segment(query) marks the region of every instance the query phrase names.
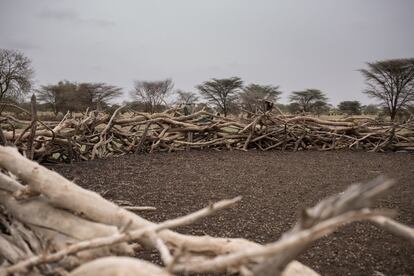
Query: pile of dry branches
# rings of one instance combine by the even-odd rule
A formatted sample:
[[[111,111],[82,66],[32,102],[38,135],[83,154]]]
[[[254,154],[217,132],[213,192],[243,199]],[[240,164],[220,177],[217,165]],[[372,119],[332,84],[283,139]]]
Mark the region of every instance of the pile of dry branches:
[[[355,184],[339,195],[324,199],[314,207],[305,210],[294,227],[275,242],[262,245],[247,240],[185,235],[169,230],[174,227],[191,224],[222,209],[235,205],[241,198],[220,201],[188,215],[156,224],[118,206],[95,193],[82,188],[58,174],[20,155],[14,147],[0,147],[0,275],[7,275],[15,273],[27,274],[76,275],[172,275],[176,273],[237,272],[246,275],[319,275],[311,269],[294,260],[299,253],[309,246],[313,241],[331,233],[340,226],[354,221],[367,220],[393,233],[414,241],[414,230],[389,218],[391,211],[370,209],[371,202],[393,185],[393,181],[379,178],[365,184]],[[164,266],[157,265],[132,257],[135,251],[155,249],[159,254]]]
[[[335,150],[348,148],[370,151],[414,151],[414,120],[400,124],[388,123],[380,123],[370,118],[352,118],[340,120],[324,120],[308,116],[287,116],[274,111],[256,115],[249,119],[235,119],[216,116],[203,110],[186,116],[180,113],[178,109],[173,109],[160,113],[151,114],[131,112],[121,107],[114,112],[112,116],[95,111],[87,112],[77,117],[66,114],[60,122],[42,122],[37,118],[35,109],[32,113],[32,119],[30,123],[20,121],[10,115],[0,117],[0,124],[3,129],[3,139],[17,147],[29,157],[40,161],[49,160],[61,161],[84,160],[141,152],[168,151],[211,148],[216,149],[243,150],[256,149],[264,151],[275,149],[292,151],[305,150]],[[26,125],[26,128],[16,128],[17,125]]]

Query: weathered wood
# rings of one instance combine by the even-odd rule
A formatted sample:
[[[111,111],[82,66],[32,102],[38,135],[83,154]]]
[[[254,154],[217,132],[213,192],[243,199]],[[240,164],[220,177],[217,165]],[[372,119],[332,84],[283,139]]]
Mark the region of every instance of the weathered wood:
[[[379,227],[409,240],[414,241],[414,230],[387,217],[393,214],[388,211],[371,209],[373,201],[393,186],[393,181],[381,177],[367,183],[352,185],[342,193],[321,201],[315,206],[304,211],[293,228],[278,240],[268,244],[262,245],[243,239],[219,238],[207,236],[196,236],[180,234],[169,229],[191,224],[222,209],[235,205],[241,198],[219,201],[193,213],[159,223],[154,223],[122,208],[95,193],[82,188],[58,174],[20,155],[15,148],[0,146],[0,252],[0,257],[9,262],[0,267],[0,275],[7,275],[13,273],[32,275],[36,273],[49,273],[64,270],[72,271],[70,275],[112,275],[136,273],[144,275],[164,275],[194,273],[240,272],[245,275],[317,276],[316,272],[293,259],[314,241],[331,233],[345,224],[363,220],[372,221]],[[121,257],[101,257],[119,254],[130,254],[135,242],[140,243],[140,250],[157,249],[165,266],[159,266],[136,259]]]
[[[34,156],[34,140],[36,135],[37,123],[37,114],[36,97],[34,93],[31,98],[31,121],[30,134],[28,138],[27,149],[27,154],[28,158],[32,160]]]
[[[4,145],[3,146],[7,144],[7,140],[5,136],[4,135],[3,131],[0,127],[0,145]]]
[[[323,120],[307,116],[290,116],[268,112],[240,121],[235,119],[216,116],[203,110],[189,115],[183,115],[174,110],[153,114],[137,113],[130,117],[126,114],[121,114],[121,106],[112,116],[94,111],[75,117],[66,114],[62,121],[47,125],[38,120],[39,124],[35,133],[36,149],[31,146],[32,128],[33,123],[22,130],[4,130],[4,138],[15,144],[21,152],[33,152],[33,159],[66,162],[73,160],[86,160],[135,152],[176,151],[194,149],[216,149],[243,150],[256,149],[264,151],[273,149],[293,151],[302,150],[324,150],[355,149],[369,151],[413,151],[414,137],[414,120],[399,124],[381,123],[369,118],[355,118],[344,120]],[[0,125],[13,124],[13,119],[4,116]]]

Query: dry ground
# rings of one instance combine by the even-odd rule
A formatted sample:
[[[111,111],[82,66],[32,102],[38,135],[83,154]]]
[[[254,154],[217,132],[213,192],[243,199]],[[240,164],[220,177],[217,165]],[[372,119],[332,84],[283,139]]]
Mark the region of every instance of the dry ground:
[[[183,232],[200,235],[206,234],[218,236],[241,237],[264,243],[274,241],[295,222],[298,211],[303,207],[313,205],[320,199],[343,190],[351,183],[370,179],[380,174],[385,174],[398,180],[398,185],[378,203],[379,207],[399,209],[398,221],[414,226],[414,155],[403,153],[327,152],[235,152],[192,151],[170,154],[130,155],[119,158],[83,162],[70,165],[54,165],[53,168],[84,187],[99,192],[109,199],[128,200],[136,205],[148,205],[157,207],[157,211],[141,212],[144,217],[154,221],[160,221],[186,214],[204,206],[210,201],[242,195],[243,199],[238,208],[227,210],[192,226],[178,229]],[[333,234],[319,241],[300,256],[298,259],[324,275],[394,275],[414,275],[414,245],[376,228],[368,223],[358,223],[343,228]]]

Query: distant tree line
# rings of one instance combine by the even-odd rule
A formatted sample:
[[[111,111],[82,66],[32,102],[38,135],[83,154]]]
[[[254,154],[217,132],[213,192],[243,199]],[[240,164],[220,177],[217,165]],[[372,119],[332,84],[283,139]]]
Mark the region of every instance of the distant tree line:
[[[224,116],[245,112],[252,114],[265,111],[274,105],[281,111],[294,114],[334,114],[357,115],[364,114],[373,115],[382,113],[388,115],[393,120],[398,119],[398,115],[412,114],[414,109],[414,58],[407,59],[393,59],[367,63],[367,68],[359,70],[366,81],[366,89],[362,92],[378,101],[378,105],[371,104],[364,106],[359,101],[351,100],[340,102],[337,107],[330,105],[326,93],[318,89],[313,88],[290,92],[288,104],[282,104],[278,102],[282,93],[279,85],[250,83],[246,85],[240,77],[220,78],[214,78],[197,85],[193,91],[174,90],[174,82],[170,79],[150,81],[144,80],[136,80],[130,95],[131,100],[127,103],[132,109],[152,113],[162,111],[172,104],[171,98],[175,98],[174,103],[185,106],[207,107]],[[89,109],[103,110],[115,107],[113,102],[123,95],[122,88],[102,82],[93,83],[89,82],[78,83],[65,80],[55,84],[43,85],[33,90],[33,70],[30,59],[17,50],[0,49],[0,102],[9,101],[19,102],[30,92],[34,92],[43,108],[51,111],[55,114],[71,111],[83,111]],[[0,113],[4,109],[0,103]]]
[[[109,106],[109,101],[114,99],[122,95],[121,88],[103,83],[77,83],[66,81],[62,81],[55,85],[49,85],[41,86],[36,92],[39,101],[44,103],[49,106],[52,111],[56,114],[60,112],[64,113],[69,110],[72,111],[83,111],[87,109],[102,110]]]

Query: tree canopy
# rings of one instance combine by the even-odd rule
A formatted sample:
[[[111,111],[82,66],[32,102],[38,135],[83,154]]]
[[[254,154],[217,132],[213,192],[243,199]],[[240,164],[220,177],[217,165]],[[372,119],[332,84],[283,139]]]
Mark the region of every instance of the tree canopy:
[[[394,120],[398,112],[403,108],[414,102],[414,58],[410,58],[408,59],[393,59],[367,63],[367,69],[361,69],[360,71],[364,77],[367,87],[364,92],[371,97],[379,100],[384,108],[386,109],[391,119]]]
[[[200,91],[200,93],[208,102],[212,104],[222,112],[224,116],[228,115],[230,109],[238,99],[238,94],[243,86],[243,81],[238,77],[230,77],[232,78],[219,79],[213,78],[212,80],[204,82],[204,83],[195,87]]]
[[[101,111],[103,107],[109,104],[109,101],[118,97],[122,95],[122,89],[116,86],[103,83],[80,83],[77,89],[83,97],[84,104],[90,107]]]
[[[361,114],[362,107],[360,102],[358,101],[343,101],[339,103],[338,107],[339,111],[348,115],[357,115]]]
[[[279,86],[265,85],[254,84],[250,84],[242,90],[240,94],[240,98],[242,106],[248,111],[254,113],[259,110],[263,111],[264,105],[263,106],[264,101],[274,102],[277,101],[282,93],[279,89]]]
[[[177,99],[177,103],[180,104],[186,104],[184,105],[192,104],[196,103],[198,101],[198,97],[196,93],[188,91],[178,90],[174,93],[176,93],[178,97]]]
[[[379,106],[372,104],[367,104],[369,105],[364,105],[361,107],[362,111],[363,114],[368,115],[376,115],[380,112],[380,108],[377,107]]]
[[[316,108],[319,110],[322,105],[327,104],[328,99],[325,94],[321,91],[317,89],[307,89],[303,91],[298,91],[292,92],[292,93],[289,98],[290,102],[295,104],[299,107],[301,111],[306,112],[312,112]]]
[[[100,110],[108,105],[110,100],[114,99],[122,94],[121,88],[111,85],[103,83],[82,83],[78,84],[70,81],[62,81],[57,84],[51,85],[42,85],[36,92],[39,101],[50,105],[54,113],[70,111],[81,111],[87,108]]]
[[[0,101],[5,97],[11,97],[15,98],[23,95],[29,92],[32,85],[32,79],[34,74],[34,70],[32,68],[30,59],[26,57],[23,53],[15,50],[4,49],[0,49]]]
[[[131,96],[135,99],[142,102],[146,105],[146,111],[152,113],[159,111],[162,107],[166,105],[166,98],[171,92],[174,86],[172,79],[164,79],[166,80],[150,81],[134,81],[134,88],[132,92],[131,91]]]

